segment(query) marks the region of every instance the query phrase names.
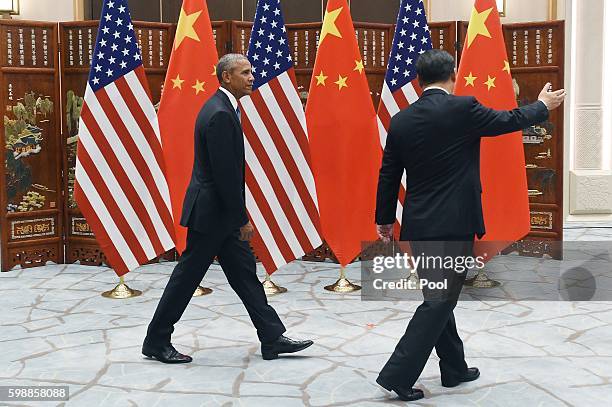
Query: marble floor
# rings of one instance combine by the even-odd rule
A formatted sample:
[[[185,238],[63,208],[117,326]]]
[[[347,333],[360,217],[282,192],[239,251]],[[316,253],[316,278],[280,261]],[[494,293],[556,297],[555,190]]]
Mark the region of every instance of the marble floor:
[[[418,302],[362,301],[359,293],[339,294],[326,292],[322,287],[335,281],[339,270],[335,264],[297,261],[275,273],[274,281],[290,290],[270,299],[293,337],[315,339],[315,345],[299,354],[272,361],[262,361],[255,332],[240,301],[230,288],[218,266],[212,266],[203,284],[214,289],[213,295],[193,298],[172,339],[178,349],[195,357],[189,365],[165,365],[143,358],[139,350],[149,321],[174,263],[151,264],[127,275],[126,280],[131,287],[144,291],[142,296],[126,300],[110,300],[100,296],[100,292],[111,288],[118,281],[112,270],[74,265],[57,265],[0,273],[0,386],[68,385],[71,393],[69,402],[12,402],[0,401],[0,405],[149,406],[376,406],[404,404],[375,384],[376,377],[404,330]],[[432,355],[417,386],[423,389],[427,398],[411,404],[425,406],[612,406],[612,301],[530,301],[486,300],[461,302],[456,309],[457,324],[464,342],[468,364],[481,368],[481,379],[449,390],[440,386],[436,355]],[[589,241],[612,240],[612,229],[574,227],[566,229],[566,240]],[[534,260],[513,256],[512,263],[517,275],[526,276],[533,268]],[[359,263],[347,267],[348,278],[357,282],[361,277]],[[476,289],[465,289],[477,297]],[[495,267],[490,274],[495,278]]]

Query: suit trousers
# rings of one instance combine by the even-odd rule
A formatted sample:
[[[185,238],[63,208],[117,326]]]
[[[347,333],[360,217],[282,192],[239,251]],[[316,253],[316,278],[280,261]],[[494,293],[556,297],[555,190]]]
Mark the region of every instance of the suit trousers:
[[[378,381],[391,387],[409,388],[413,386],[422,372],[434,347],[440,360],[439,366],[442,373],[454,375],[464,374],[468,369],[464,356],[463,344],[458,334],[453,311],[457,303],[467,272],[457,273],[453,270],[444,269],[435,266],[417,271],[420,278],[425,278],[431,281],[441,281],[447,278],[448,284],[446,289],[438,290],[423,289],[424,301],[416,310],[404,334],[397,345],[392,355],[379,374]],[[414,256],[450,256],[454,258],[473,255],[474,235],[459,237],[439,238],[434,241],[421,242],[415,241],[410,243]]]
[[[257,331],[258,338],[262,343],[273,342],[286,330],[275,310],[269,305],[263,287],[256,274],[256,261],[248,242],[239,240],[239,229],[223,236],[201,233],[189,228],[186,248],[179,260],[166,286],[153,317],[149,325],[145,342],[153,346],[161,346],[169,344],[174,325],[178,322],[197,288],[215,257],[217,257],[230,285],[242,301]]]

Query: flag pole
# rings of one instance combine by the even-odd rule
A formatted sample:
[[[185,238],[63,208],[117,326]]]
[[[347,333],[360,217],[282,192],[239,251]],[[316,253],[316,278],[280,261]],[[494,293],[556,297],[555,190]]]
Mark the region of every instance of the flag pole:
[[[112,290],[104,292],[101,295],[106,298],[115,299],[125,299],[140,296],[142,293],[142,291],[132,289],[124,283],[124,276],[120,276],[119,284],[115,286]]]
[[[420,290],[420,281],[417,273],[415,269],[413,268],[411,268],[408,279],[409,285],[411,287],[418,287]]]
[[[420,280],[416,270],[412,264],[411,263],[409,274],[407,280],[409,284],[409,287],[415,287],[420,290]],[[395,254],[395,246],[396,240],[392,239],[393,254]]]
[[[334,292],[343,293],[353,292],[361,290],[361,286],[352,283],[346,278],[345,267],[341,266],[339,279],[333,284],[328,286],[323,287],[325,290]]]
[[[271,279],[271,278],[270,274],[266,273],[265,279],[262,283],[266,296],[271,296],[287,292],[287,288],[279,286],[274,283]]]

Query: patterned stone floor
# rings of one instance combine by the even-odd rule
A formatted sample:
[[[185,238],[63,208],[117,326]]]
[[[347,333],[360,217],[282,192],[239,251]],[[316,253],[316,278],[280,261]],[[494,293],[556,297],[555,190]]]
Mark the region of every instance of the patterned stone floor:
[[[356,294],[339,295],[324,291],[323,286],[334,282],[339,272],[336,264],[295,262],[274,274],[274,280],[290,290],[270,300],[288,327],[289,336],[315,339],[315,345],[302,353],[272,361],[262,361],[254,330],[244,309],[217,266],[212,267],[203,284],[214,289],[214,294],[193,299],[172,339],[178,349],[195,356],[192,364],[171,366],[144,359],[139,350],[148,323],[174,263],[164,263],[144,267],[126,276],[130,287],[144,291],[143,296],[127,300],[108,300],[99,295],[117,282],[112,270],[67,264],[0,273],[0,385],[69,385],[69,402],[9,403],[0,401],[0,405],[139,406],[364,406],[405,405],[375,384],[375,378],[401,335],[418,303],[414,302],[365,302]],[[413,404],[427,406],[607,406],[612,404],[612,301],[569,302],[565,301],[468,301],[460,303],[455,314],[469,364],[481,368],[481,379],[449,390],[440,386],[436,355],[432,355],[417,386],[425,390],[426,398]],[[612,229],[566,229],[566,240],[595,241],[612,239]],[[536,263],[554,264],[553,260],[534,260],[512,256],[512,265],[518,276],[528,275]],[[358,263],[348,267],[348,277],[356,282],[361,277]],[[510,261],[508,255],[501,263]]]

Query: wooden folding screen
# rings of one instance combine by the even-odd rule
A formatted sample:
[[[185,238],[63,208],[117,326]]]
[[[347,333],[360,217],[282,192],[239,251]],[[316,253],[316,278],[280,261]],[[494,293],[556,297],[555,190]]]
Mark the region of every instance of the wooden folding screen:
[[[534,256],[548,255],[557,259],[562,259],[562,245],[550,243],[563,240],[563,155],[564,123],[563,109],[557,109],[551,113],[549,120],[523,130],[523,139],[529,190],[531,231],[527,238],[513,245],[520,254]],[[516,24],[508,24],[503,26],[504,35],[518,104],[522,105],[535,102],[545,82],[551,82],[555,90],[564,87],[564,21],[551,22]]]
[[[2,271],[17,265],[24,267],[43,265],[48,261],[64,262],[64,236],[66,261],[97,265],[105,263],[105,258],[73,198],[74,174],[79,117],[98,28],[98,21],[62,23],[58,24],[20,21],[0,21],[0,81],[4,89],[0,107],[5,113],[5,161],[0,197],[4,211],[0,216],[2,255]],[[527,255],[549,255],[560,259],[559,246],[549,242],[562,240],[563,192],[563,116],[561,111],[555,111],[548,122],[523,130],[530,194],[532,231],[526,239],[514,245],[513,249]],[[505,38],[520,105],[535,100],[542,84],[548,80],[556,87],[562,87],[564,80],[564,22],[503,25]],[[159,101],[171,52],[175,25],[135,22],[135,32],[143,52],[143,60],[155,104]],[[375,107],[379,101],[395,27],[389,24],[355,23],[355,29]],[[287,24],[287,34],[295,68],[298,91],[305,105],[315,62],[321,23]],[[252,26],[250,22],[214,21],[212,27],[219,56],[233,51],[246,54]],[[430,23],[433,46],[447,51],[460,59],[461,45],[467,31],[467,22]],[[326,244],[304,258],[310,260],[336,259]]]
[[[62,162],[60,133],[57,24],[53,23],[1,20],[0,25],[0,81],[3,90],[0,99],[0,109],[4,114],[4,130],[2,136],[5,147],[5,163],[0,175],[0,193],[1,211],[0,215],[2,256],[1,270],[5,271],[16,265],[27,267],[43,265],[48,261],[62,264],[64,257],[62,235],[62,183],[61,176]]]
[[[87,82],[98,29],[98,21],[60,23],[60,31],[62,74],[62,102],[61,111],[64,118],[63,138],[64,160],[65,226],[66,262],[71,263],[78,261],[82,264],[99,265],[106,263],[106,258],[96,242],[94,235],[73,198],[74,176],[79,117]],[[159,102],[170,56],[174,35],[174,26],[170,24],[138,22],[134,22],[134,30],[142,51],[142,57],[154,104]]]
[[[231,51],[232,47],[231,34],[231,22],[227,21],[213,21],[211,23],[213,35],[217,50],[218,55],[221,56]]]
[[[457,54],[457,22],[453,21],[449,22],[445,22],[429,23],[432,45],[434,49],[441,49],[447,51],[455,58]]]
[[[562,259],[562,245],[555,243],[563,240],[563,143],[564,133],[562,109],[556,109],[547,121],[523,130],[523,137],[529,193],[531,231],[526,238],[514,244],[507,252],[516,251],[522,255],[539,257],[545,255],[558,259]],[[515,87],[516,98],[519,105],[535,102],[545,82],[551,82],[555,89],[564,87],[564,60],[565,38],[563,21],[506,24],[502,26],[505,43]],[[468,22],[457,22],[458,39],[463,45],[467,32]],[[463,49],[459,44],[458,49]]]

